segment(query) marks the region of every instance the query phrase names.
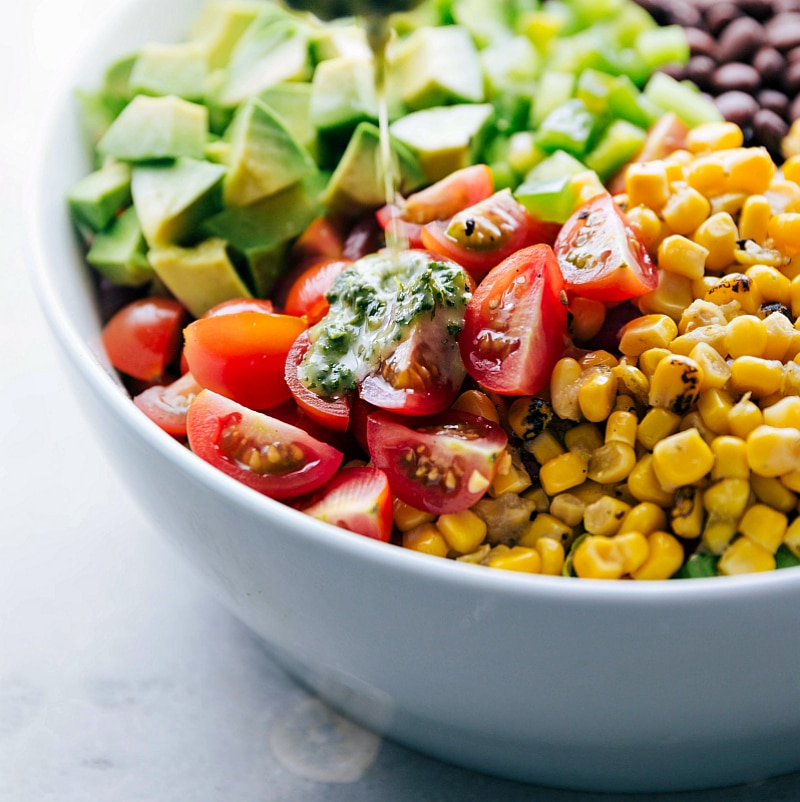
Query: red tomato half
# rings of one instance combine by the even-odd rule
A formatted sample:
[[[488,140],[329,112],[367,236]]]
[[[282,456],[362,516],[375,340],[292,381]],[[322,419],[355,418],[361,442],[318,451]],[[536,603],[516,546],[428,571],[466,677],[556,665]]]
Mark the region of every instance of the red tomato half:
[[[303,430],[261,413],[252,410],[209,390],[202,390],[188,408],[187,431],[190,448],[195,454],[228,475],[263,494],[277,499],[290,498],[314,491],[330,479],[338,469],[343,457],[341,452],[309,435]]]
[[[385,542],[390,539],[393,523],[393,512],[392,499],[388,478],[384,472],[374,467],[348,467],[340,471],[308,501],[297,508],[318,519],[353,532]]]
[[[166,386],[153,386],[136,395],[133,400],[137,407],[166,432],[176,437],[186,437],[186,419],[189,406],[195,397],[202,388],[190,373],[186,373],[178,379]]]
[[[464,325],[459,342],[463,360],[469,374],[486,389],[505,395],[533,395],[547,386],[552,369],[563,351],[568,319],[568,309],[563,291],[563,280],[552,250],[548,245],[535,245],[517,252],[493,269],[479,285],[467,306]]]
[[[591,199],[577,210],[565,223],[555,242],[554,249],[568,291],[583,297],[606,302],[617,302],[639,296],[656,288],[658,279],[656,269],[643,243],[623,215],[610,194],[605,193]]]
[[[292,396],[284,379],[286,358],[293,343],[305,328],[303,320],[294,316],[256,312],[241,312],[198,319],[186,327],[184,353],[189,369],[201,386],[223,395],[253,409],[265,409],[287,400]]]
[[[181,330],[187,319],[187,313],[181,304],[173,299],[154,297],[136,300],[120,309],[106,324],[102,333],[102,341],[111,364],[119,371],[135,378],[150,382],[157,381],[165,375],[168,367],[177,357],[181,341]]]
[[[379,410],[371,414],[367,422],[367,436],[370,456],[374,464],[386,472],[393,494],[408,504],[435,514],[460,511],[469,508],[484,495],[495,475],[498,463],[507,444],[507,435],[499,425],[484,418],[462,412],[450,411],[412,422]]]
[[[327,314],[329,307],[326,295],[338,275],[347,267],[351,265],[353,261],[341,259],[337,260],[324,260],[313,265],[303,272],[292,285],[287,296],[284,308],[286,314],[306,317],[309,325],[315,324]]]
[[[350,417],[350,399],[346,397],[329,399],[319,396],[303,384],[297,376],[297,368],[309,347],[308,333],[304,331],[299,336],[290,350],[285,363],[285,380],[296,403],[309,417],[327,428],[341,432],[347,431]]]
[[[289,260],[292,265],[302,264],[306,266],[322,260],[337,259],[342,256],[345,240],[343,223],[328,216],[324,215],[314,219],[306,229],[295,241],[290,249]]]

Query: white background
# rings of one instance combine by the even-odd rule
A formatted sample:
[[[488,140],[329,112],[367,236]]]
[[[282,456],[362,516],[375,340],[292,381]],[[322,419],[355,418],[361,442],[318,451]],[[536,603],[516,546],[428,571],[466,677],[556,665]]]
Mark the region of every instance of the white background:
[[[408,800],[530,800],[534,802],[613,802],[617,797],[565,793],[502,782],[443,765],[405,751],[331,717],[277,668],[248,631],[218,606],[160,540],[154,527],[143,519],[95,442],[92,428],[71,397],[25,274],[22,197],[31,166],[31,146],[50,92],[67,64],[115,9],[107,0],[25,0],[4,5],[0,54],[0,312],[0,802],[234,802],[326,800],[381,802]],[[776,802],[800,799],[800,774],[757,786],[696,794],[638,798],[671,802]]]

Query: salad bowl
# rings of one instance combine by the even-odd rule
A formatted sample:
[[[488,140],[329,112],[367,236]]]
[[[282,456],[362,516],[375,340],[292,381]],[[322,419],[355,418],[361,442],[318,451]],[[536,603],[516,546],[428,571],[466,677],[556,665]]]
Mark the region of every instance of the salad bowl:
[[[158,0],[128,2],[54,94],[31,185],[28,234],[31,270],[41,304],[75,391],[110,460],[163,536],[197,571],[223,603],[265,641],[279,663],[326,702],[370,729],[426,754],[478,771],[541,785],[595,791],[648,792],[705,788],[754,781],[800,769],[800,567],[762,575],[644,583],[527,576],[444,560],[390,546],[328,525],[262,496],[215,470],[158,428],[136,409],[103,353],[94,287],[69,219],[65,198],[70,186],[89,169],[87,150],[80,133],[73,90],[93,82],[105,63],[148,39],[178,37],[198,8],[195,0],[173,0],[166,15]]]

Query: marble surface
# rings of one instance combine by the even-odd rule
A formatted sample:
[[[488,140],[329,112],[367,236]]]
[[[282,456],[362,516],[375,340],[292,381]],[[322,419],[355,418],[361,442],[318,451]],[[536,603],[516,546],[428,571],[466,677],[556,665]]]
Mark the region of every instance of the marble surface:
[[[93,439],[92,428],[70,395],[25,274],[21,195],[43,102],[62,69],[114,7],[99,0],[41,0],[4,9],[4,46],[1,50],[5,114],[0,118],[0,455],[0,802],[301,802],[504,799],[513,802],[614,802],[624,797],[563,792],[510,783],[444,765],[381,740],[333,714],[288,678],[247,630],[221,607],[158,537],[157,528],[143,518]],[[800,774],[750,786],[699,793],[636,797],[661,802],[774,802],[800,799]]]

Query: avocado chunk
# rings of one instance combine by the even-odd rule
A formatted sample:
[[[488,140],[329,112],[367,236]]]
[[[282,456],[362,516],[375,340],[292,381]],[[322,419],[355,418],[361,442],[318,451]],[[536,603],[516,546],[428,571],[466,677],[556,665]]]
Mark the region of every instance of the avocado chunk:
[[[315,172],[317,167],[310,154],[297,142],[281,120],[265,104],[254,98],[247,102],[237,110],[225,137],[231,145],[228,161],[228,170],[223,183],[223,198],[226,205],[243,206],[275,193]]]
[[[312,123],[310,109],[311,103],[312,87],[311,83],[293,82],[284,82],[269,88],[259,94],[258,98],[278,115],[296,140],[305,149],[316,159],[318,151],[318,140],[316,128]]]
[[[100,154],[121,160],[135,162],[186,156],[194,158],[203,158],[208,134],[208,111],[204,106],[187,101],[175,96],[153,97],[138,94],[117,117],[100,140],[97,147]]]
[[[102,87],[103,98],[115,116],[130,102],[134,95],[130,87],[130,76],[138,56],[137,52],[118,59],[110,64],[104,75]]]
[[[483,74],[478,52],[468,31],[460,26],[451,25],[437,28],[421,28],[415,31],[393,52],[391,68],[401,92],[401,99],[409,109],[413,110],[456,103],[481,103],[485,99]]]
[[[77,224],[87,226],[93,231],[100,231],[108,225],[120,209],[131,203],[131,169],[128,164],[120,162],[111,162],[81,178],[71,189],[68,194],[68,204],[72,218]]]
[[[358,125],[340,161],[330,179],[321,199],[329,211],[352,217],[356,217],[365,212],[383,205],[386,201],[380,158],[380,138],[378,126],[364,121]],[[397,192],[408,194],[426,183],[425,173],[414,155],[406,145],[392,137],[391,143]]]
[[[362,26],[346,22],[338,23],[334,21],[313,33],[310,42],[310,51],[314,62],[318,64],[326,60],[343,57],[347,58],[368,59],[372,57],[372,52],[367,41],[365,30]]]
[[[168,44],[153,43],[145,45],[141,50],[131,70],[129,81],[130,88],[133,93],[159,96],[174,95],[192,101],[201,101],[206,97],[208,80],[208,67],[204,50],[199,44],[190,43]]]
[[[238,274],[226,251],[226,242],[214,237],[189,248],[172,245],[153,247],[147,255],[155,273],[167,288],[189,311],[194,317],[199,318],[213,306],[233,298],[250,297],[251,293]]]
[[[100,167],[102,163],[98,158],[95,150],[97,144],[114,119],[115,113],[110,106],[102,92],[77,90],[75,96],[79,109],[79,121],[82,138],[89,147],[94,158],[96,167]]]
[[[256,0],[216,0],[205,5],[190,31],[190,40],[202,45],[206,55],[208,66],[211,70],[223,67],[227,64],[234,47],[245,31],[256,18],[263,7],[263,3]]]
[[[115,219],[108,228],[98,233],[94,238],[86,257],[89,264],[115,285],[132,286],[140,286],[151,280],[154,274],[146,255],[146,245],[134,207],[130,206]]]
[[[341,57],[327,60],[318,65],[313,76],[310,110],[312,124],[323,134],[344,129],[348,130],[348,138],[359,122],[366,121],[377,121],[378,116],[376,91],[371,58],[355,57]]]
[[[131,187],[133,200],[146,241],[151,248],[160,245],[183,242],[197,227],[201,221],[217,212],[221,207],[221,189],[223,177],[226,171],[223,166],[182,156],[173,163],[134,166]]]
[[[461,104],[421,110],[402,117],[391,124],[390,131],[395,139],[408,147],[418,160],[425,174],[426,183],[432,183],[459,169],[474,163],[485,142],[495,112],[492,104]]]

